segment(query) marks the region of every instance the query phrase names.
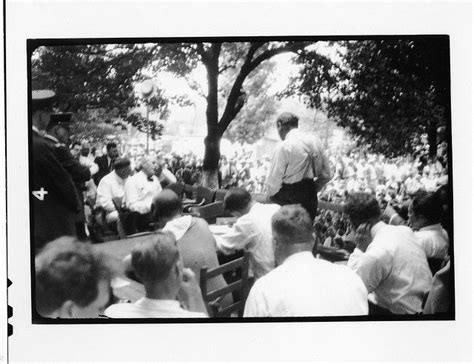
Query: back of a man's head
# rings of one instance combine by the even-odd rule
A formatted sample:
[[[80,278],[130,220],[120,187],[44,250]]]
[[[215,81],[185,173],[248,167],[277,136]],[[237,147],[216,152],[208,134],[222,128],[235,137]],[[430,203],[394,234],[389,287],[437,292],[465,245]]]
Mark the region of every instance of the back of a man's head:
[[[430,225],[435,224],[440,222],[443,212],[443,208],[441,199],[439,198],[437,194],[421,190],[415,193],[413,197],[412,206],[413,214],[419,217],[423,217],[426,219],[426,223]]]
[[[138,246],[132,250],[131,262],[134,272],[138,279],[145,284],[150,283],[159,282],[167,279],[172,269],[175,265],[179,258],[179,253],[174,236],[170,233],[155,233],[157,234],[150,235]]]
[[[110,287],[111,272],[103,257],[93,251],[91,245],[78,241],[72,237],[61,237],[47,244],[37,255],[35,259],[36,285],[36,309],[39,315],[46,317],[59,317],[57,313],[66,302],[71,302],[80,309],[86,311],[87,307],[97,300],[99,293],[99,284],[107,281],[107,287]],[[95,317],[102,312],[97,312],[91,317]]]
[[[298,123],[299,119],[295,114],[289,112],[285,112],[281,114],[280,114],[278,118],[277,119],[277,123],[281,124],[283,127],[288,128],[294,128],[298,127]]]
[[[349,219],[354,226],[357,227],[361,224],[380,219],[381,214],[380,207],[377,201],[375,196],[371,194],[363,192],[356,192],[347,195],[346,200],[344,207],[344,212],[349,218]]]
[[[160,221],[164,219],[168,219],[173,217],[181,212],[182,204],[181,200],[175,192],[170,189],[165,188],[156,196],[153,202],[155,209],[155,220],[156,222]]]
[[[299,205],[284,205],[272,217],[272,229],[273,235],[287,245],[306,243],[312,243],[314,240],[312,222],[308,213],[304,208]]]
[[[231,212],[240,211],[246,210],[252,200],[252,198],[249,192],[241,188],[236,188],[229,190],[226,194],[224,198],[224,206],[223,204],[224,209]]]

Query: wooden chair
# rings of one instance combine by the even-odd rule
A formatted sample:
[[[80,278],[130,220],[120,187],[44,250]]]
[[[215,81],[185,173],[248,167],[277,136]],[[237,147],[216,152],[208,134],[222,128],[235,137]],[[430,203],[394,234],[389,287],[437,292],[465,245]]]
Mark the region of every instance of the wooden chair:
[[[230,190],[224,189],[217,189],[215,193],[215,201],[224,201],[224,200],[226,193]]]
[[[175,192],[178,196],[178,197],[182,198],[184,191],[185,187],[184,183],[176,182],[177,183],[173,183],[165,187],[166,188],[170,189]]]
[[[242,317],[248,292],[248,286],[249,282],[248,278],[249,258],[249,253],[246,251],[242,257],[219,266],[210,270],[206,267],[201,268],[200,273],[200,286],[204,301],[209,308],[210,312],[213,317],[231,317],[231,314],[237,312],[238,317]],[[242,273],[240,279],[231,283],[224,287],[208,292],[207,287],[207,282],[208,280],[220,275],[237,270],[237,269],[241,269]],[[221,306],[220,302],[224,296],[238,291],[240,299],[228,306],[224,307]]]
[[[200,217],[206,220],[210,224],[216,224],[216,218],[224,216],[224,209],[222,200],[205,205],[201,206],[191,206],[188,211],[195,216]]]

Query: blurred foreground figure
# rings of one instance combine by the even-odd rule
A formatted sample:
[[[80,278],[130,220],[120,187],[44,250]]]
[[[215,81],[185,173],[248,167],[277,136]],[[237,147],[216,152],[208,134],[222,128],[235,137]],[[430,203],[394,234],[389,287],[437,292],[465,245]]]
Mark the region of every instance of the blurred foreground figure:
[[[62,237],[47,244],[37,255],[35,259],[36,285],[36,310],[40,316],[51,318],[96,318],[103,312],[110,297],[110,289],[111,271],[100,256],[92,250],[91,245],[79,241],[72,237]]]
[[[362,279],[370,293],[369,298],[371,302],[371,314],[415,314],[421,312],[423,299],[430,289],[432,276],[425,253],[419,244],[413,232],[409,227],[388,225],[381,221],[381,213],[379,205],[375,197],[367,193],[358,192],[348,195],[345,207],[345,211],[356,234],[356,246],[347,263]]]
[[[249,294],[245,307],[244,316],[248,317],[327,316],[367,315],[368,311],[367,291],[361,279],[348,268],[341,265],[337,265],[321,259],[316,259],[312,254],[314,239],[311,219],[306,210],[299,206],[282,206],[272,218],[272,228],[275,245],[275,257],[278,267],[256,281]]]
[[[45,137],[52,110],[52,103],[55,93],[49,90],[34,90],[32,96],[32,151],[31,155],[32,167],[32,192],[34,224],[33,231],[35,250],[37,251],[47,242],[65,235],[76,236],[75,218],[80,209],[80,203],[78,199],[75,185],[71,176],[58,159],[55,148]]]
[[[266,191],[271,201],[279,205],[300,204],[307,210],[312,220],[316,216],[317,208],[317,194],[332,177],[333,173],[330,169],[329,161],[324,151],[323,146],[316,136],[301,132],[298,128],[298,117],[291,113],[282,113],[277,120],[277,128],[282,142],[278,144],[274,152],[266,181]]]
[[[136,277],[145,285],[146,296],[133,303],[121,303],[112,305],[104,312],[109,318],[149,318],[172,317],[176,318],[183,317],[207,317],[207,312],[196,277],[190,268],[184,268],[173,233],[158,233],[147,237],[140,245],[133,249],[131,256],[131,264]]]

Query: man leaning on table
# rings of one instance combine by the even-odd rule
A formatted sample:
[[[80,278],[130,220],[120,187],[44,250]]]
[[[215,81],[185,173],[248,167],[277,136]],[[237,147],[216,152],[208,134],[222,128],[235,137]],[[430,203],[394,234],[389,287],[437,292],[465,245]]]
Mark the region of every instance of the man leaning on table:
[[[366,286],[369,293],[370,307],[370,314],[414,314],[422,312],[423,297],[429,292],[432,276],[425,253],[417,241],[413,232],[409,227],[388,225],[381,221],[381,213],[379,205],[375,197],[367,193],[358,192],[348,195],[344,209],[356,233],[356,247],[348,260],[348,265],[359,275]]]
[[[276,204],[262,204],[252,199],[250,193],[241,188],[235,188],[227,192],[224,199],[224,208],[234,216],[238,218],[230,231],[224,234],[216,236],[217,249],[226,254],[230,254],[237,250],[244,249],[250,252],[250,268],[255,279],[257,279],[269,272],[275,267],[272,233],[271,232],[271,219],[273,215],[281,207]]]
[[[200,318],[207,317],[207,313],[200,289],[195,276],[191,269],[184,268],[177,246],[176,241],[172,233],[156,233],[147,237],[139,246],[133,249],[131,259],[133,270],[138,279],[144,283],[146,295],[134,303],[120,303],[109,306],[105,311],[105,315],[112,318],[188,318],[193,317]]]

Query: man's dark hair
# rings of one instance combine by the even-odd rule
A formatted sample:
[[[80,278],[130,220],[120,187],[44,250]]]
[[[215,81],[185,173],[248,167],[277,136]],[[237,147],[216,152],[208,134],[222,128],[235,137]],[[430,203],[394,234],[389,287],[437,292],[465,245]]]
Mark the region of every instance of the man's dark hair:
[[[299,119],[295,114],[289,112],[285,112],[281,114],[280,114],[278,118],[277,119],[277,123],[280,123],[282,126],[287,127],[292,127],[290,128],[298,127],[298,123]]]
[[[312,221],[307,211],[299,205],[284,205],[272,217],[272,231],[289,244],[294,244],[311,242],[314,240],[313,235],[313,230]]]
[[[99,291],[98,285],[102,281],[110,281],[112,273],[104,257],[93,251],[92,246],[87,243],[80,242],[74,237],[61,237],[47,244],[37,255],[35,259],[36,287],[36,311],[42,316],[47,316],[62,306],[64,302],[70,300],[81,307],[86,307],[97,299]]]
[[[252,198],[249,192],[243,189],[239,188],[230,189],[226,194],[224,198],[223,206],[225,210],[233,212],[234,211],[240,211],[246,208],[251,202]]]
[[[117,169],[122,169],[130,166],[131,164],[130,160],[127,158],[119,158],[115,160],[114,164],[114,168]]]
[[[181,200],[175,192],[170,189],[165,188],[156,196],[153,202],[155,209],[155,221],[158,221],[164,218],[169,218],[181,212],[182,204]]]
[[[131,255],[132,266],[135,274],[141,282],[158,282],[167,278],[172,268],[179,258],[179,253],[174,235],[170,233],[164,233],[160,232],[147,236],[141,244],[133,249]]]
[[[356,193],[351,193],[346,196],[346,201],[344,207],[344,213],[348,215],[349,219],[353,224],[356,227],[363,223],[367,222],[371,219],[380,217],[381,214],[380,207],[375,197],[371,194],[363,192],[354,192]]]
[[[109,142],[108,144],[107,142],[106,148],[107,152],[114,148],[117,148],[117,144],[114,142]]]
[[[442,217],[443,209],[442,203],[438,195],[434,193],[430,193],[426,191],[421,190],[416,192],[413,196],[412,204],[413,212],[416,216],[422,216],[426,218],[430,224],[435,224],[440,222]]]

